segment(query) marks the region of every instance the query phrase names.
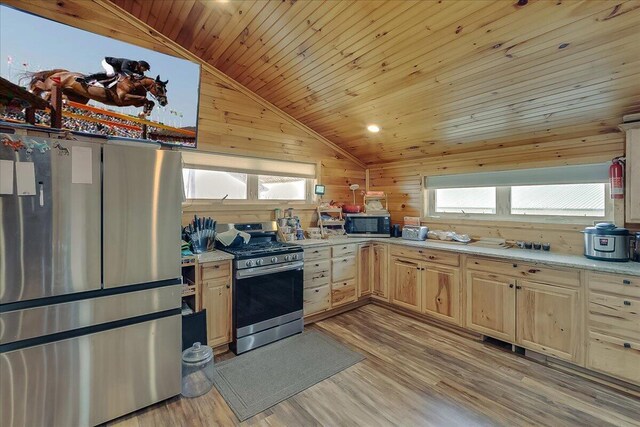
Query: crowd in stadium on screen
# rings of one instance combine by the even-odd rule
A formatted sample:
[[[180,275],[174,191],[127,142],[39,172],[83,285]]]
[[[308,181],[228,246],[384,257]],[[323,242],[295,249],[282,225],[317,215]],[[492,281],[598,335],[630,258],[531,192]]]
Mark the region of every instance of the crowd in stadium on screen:
[[[113,125],[109,125],[98,122],[80,119],[63,115],[63,128],[68,130],[100,135],[133,138],[142,138],[142,131]],[[103,120],[108,122],[125,124],[130,126],[139,127],[139,123],[102,114],[66,105],[65,104],[64,110],[80,116],[87,116],[96,119]],[[181,136],[169,136],[164,134],[162,130],[149,126],[149,134],[152,139],[163,140],[170,139],[184,144],[191,145],[195,142],[194,138]],[[0,114],[0,120],[6,120],[24,122],[25,118],[24,112],[20,111],[5,111]],[[41,111],[36,111],[36,124],[48,126],[50,122],[49,113]]]

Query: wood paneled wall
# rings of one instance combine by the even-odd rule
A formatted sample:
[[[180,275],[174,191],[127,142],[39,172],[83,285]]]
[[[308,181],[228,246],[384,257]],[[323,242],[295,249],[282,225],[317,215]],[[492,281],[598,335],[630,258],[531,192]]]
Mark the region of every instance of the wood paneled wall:
[[[351,194],[348,187],[353,182],[365,186],[365,171],[362,165],[349,158],[349,154],[339,149],[267,102],[245,90],[207,64],[202,67],[199,104],[198,149],[212,152],[233,153],[268,158],[321,162],[321,182],[326,185],[326,199],[349,201]],[[72,26],[172,55],[199,61],[173,42],[125,13],[114,9],[115,5],[97,0],[67,0],[58,2],[34,0],[2,0],[9,5]],[[218,202],[207,205],[188,206],[185,210],[185,222],[195,211],[200,215],[212,216],[222,222],[270,220],[276,207],[283,209],[288,206],[268,205],[238,206],[224,205]],[[316,220],[311,205],[296,211],[302,218],[306,227]]]
[[[481,151],[455,152],[412,161],[398,162],[374,166],[369,171],[369,189],[376,191],[386,191],[389,195],[389,206],[393,223],[402,223],[404,216],[421,216],[423,209],[423,201],[421,177],[425,175],[440,175],[483,171],[604,162],[624,153],[624,135],[619,132],[611,132],[606,134],[565,140],[545,141],[515,147],[486,149]],[[475,237],[496,237],[514,240],[548,242],[552,243],[552,251],[581,254],[583,250],[583,235],[579,232],[585,225],[557,225],[533,223],[457,220],[426,219],[424,223],[433,229],[450,230],[471,235]]]

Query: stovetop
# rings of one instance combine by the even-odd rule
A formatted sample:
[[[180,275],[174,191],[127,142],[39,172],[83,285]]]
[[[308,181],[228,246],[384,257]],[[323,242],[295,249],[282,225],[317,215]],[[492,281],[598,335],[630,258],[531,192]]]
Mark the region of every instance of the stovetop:
[[[290,253],[302,251],[302,248],[284,243],[278,242],[262,242],[253,244],[251,243],[235,248],[223,248],[223,250],[231,253],[239,257],[261,256],[276,253]]]

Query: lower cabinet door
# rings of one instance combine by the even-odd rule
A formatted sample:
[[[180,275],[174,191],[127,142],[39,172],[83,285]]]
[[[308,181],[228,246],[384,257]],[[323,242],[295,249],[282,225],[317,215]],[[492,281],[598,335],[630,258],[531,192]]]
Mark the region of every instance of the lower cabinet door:
[[[362,245],[358,250],[358,269],[357,294],[358,298],[372,294],[372,273],[371,269],[372,247],[370,244]]]
[[[422,308],[423,312],[439,319],[455,323],[460,325],[460,278],[459,269],[450,267],[430,265],[425,265],[424,269],[421,273],[423,282],[423,299]]]
[[[385,301],[389,301],[388,270],[389,261],[388,260],[388,246],[384,244],[374,244],[373,247],[372,275],[372,292],[374,297]]]
[[[391,267],[391,303],[400,306],[416,311],[421,311],[422,307],[422,302],[420,274],[420,264],[397,258],[392,258]]]
[[[232,338],[232,307],[230,279],[204,282],[202,288],[202,301],[203,309],[206,309],[208,346],[214,347],[229,343]]]
[[[331,307],[331,288],[329,284],[313,288],[304,288],[304,316],[307,316],[324,311]]]
[[[467,289],[467,327],[473,330],[495,338],[515,343],[515,303],[516,293],[514,279],[510,277],[485,273],[469,272],[466,283]]]
[[[578,315],[579,311],[579,290],[565,288],[522,280],[518,280],[516,285],[517,305],[517,325],[516,340],[517,344],[534,351],[569,361],[578,361],[582,344]]]

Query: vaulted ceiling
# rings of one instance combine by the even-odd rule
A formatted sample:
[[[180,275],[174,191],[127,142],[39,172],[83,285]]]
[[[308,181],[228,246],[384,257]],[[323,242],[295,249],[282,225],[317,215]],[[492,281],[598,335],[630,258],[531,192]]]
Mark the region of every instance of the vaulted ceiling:
[[[326,0],[239,1],[183,0],[113,0],[111,1],[368,164],[583,136],[614,131],[623,114],[640,111],[640,1],[560,0],[464,0],[414,1]],[[377,134],[369,133],[365,127],[373,122],[383,129]]]

